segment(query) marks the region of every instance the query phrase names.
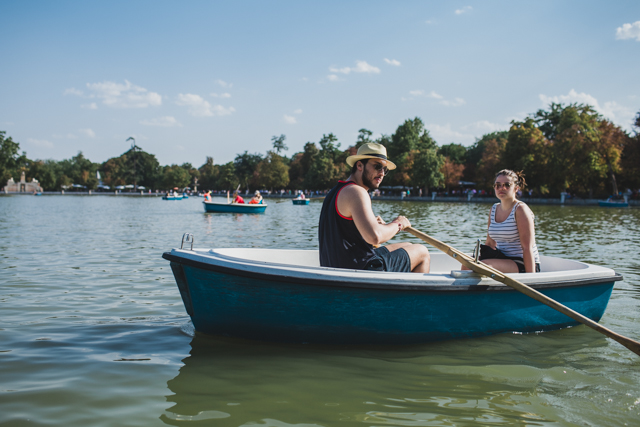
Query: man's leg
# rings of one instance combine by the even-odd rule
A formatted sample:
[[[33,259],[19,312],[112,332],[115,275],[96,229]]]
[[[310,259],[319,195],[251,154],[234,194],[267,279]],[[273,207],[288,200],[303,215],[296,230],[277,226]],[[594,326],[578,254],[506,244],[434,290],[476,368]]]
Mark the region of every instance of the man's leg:
[[[385,247],[391,252],[400,248],[403,248],[409,256],[411,261],[411,271],[417,273],[429,273],[430,267],[430,255],[428,249],[423,245],[404,242],[386,245]]]

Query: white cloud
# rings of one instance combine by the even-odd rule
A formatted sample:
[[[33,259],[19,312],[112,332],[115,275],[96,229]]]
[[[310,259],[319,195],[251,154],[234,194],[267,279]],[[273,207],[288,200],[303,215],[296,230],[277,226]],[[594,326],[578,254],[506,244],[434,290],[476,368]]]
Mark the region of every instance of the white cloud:
[[[503,130],[508,130],[510,126],[508,123],[502,124],[493,123],[486,120],[481,120],[462,127],[462,129],[466,131],[470,131],[476,133],[484,134],[498,131]]]
[[[380,73],[380,69],[376,67],[371,65],[364,61],[357,61],[357,65],[355,69],[353,69],[354,72],[361,73],[372,73],[376,74]]]
[[[370,73],[376,74],[380,73],[380,69],[367,63],[366,61],[356,61],[356,68],[346,67],[341,68],[331,67],[330,66],[329,71],[333,73],[350,74],[351,72],[358,73]],[[334,81],[336,80],[332,80],[330,77],[330,80]]]
[[[287,124],[295,124],[297,123],[297,119],[295,117],[284,114],[283,119]]]
[[[337,73],[348,74],[353,70],[349,67],[339,68],[334,67],[330,67],[329,70],[333,73]]]
[[[91,129],[78,129],[78,133],[86,137],[93,138],[95,138],[95,132]]]
[[[198,95],[194,94],[179,94],[176,104],[180,106],[187,106],[190,114],[196,117],[225,116],[233,113],[236,110],[232,107],[227,108],[220,105],[215,105],[213,106],[207,101]]]
[[[456,98],[453,100],[444,100],[440,101],[440,104],[447,106],[454,107],[460,106],[466,104],[465,100],[461,98]]]
[[[69,88],[64,91],[63,95],[70,95],[83,96],[83,92],[74,88]]]
[[[162,104],[162,97],[158,93],[150,92],[146,89],[135,85],[126,80],[124,84],[106,81],[99,83],[87,83],[87,87],[91,93],[90,98],[100,98],[105,105],[116,108],[146,108],[150,106],[158,106]]]
[[[301,109],[296,109],[295,111],[294,109],[294,114],[302,114],[303,110]]]
[[[409,93],[414,96],[420,96],[424,95],[424,91],[422,90],[413,90],[409,92]]]
[[[85,104],[81,105],[81,108],[85,109],[94,110],[98,108],[97,104],[95,103],[88,103],[90,104]]]
[[[455,10],[455,14],[458,15],[460,15],[469,12],[473,9],[471,6],[466,6],[460,9]]]
[[[167,127],[182,127],[182,124],[173,117],[169,116],[162,117],[144,120],[139,123],[146,126]]]
[[[327,76],[327,79],[330,81],[335,82],[340,80],[338,76],[334,74],[331,74]]]
[[[458,143],[469,142],[474,142],[474,134],[464,133],[452,129],[450,124],[443,125],[433,124],[428,124],[424,126],[427,128],[430,134],[440,145],[449,143],[453,141]]]
[[[227,93],[218,94],[216,93],[213,93],[209,94],[213,97],[220,98],[231,98],[231,94]]]
[[[426,20],[425,23],[429,25],[433,24],[436,22],[433,20]]]
[[[222,80],[218,79],[217,81],[216,79],[216,83],[225,88],[232,88],[234,84],[226,82]]]
[[[632,24],[626,23],[620,27],[616,29],[616,39],[622,40],[629,39],[636,39],[636,41],[640,41],[640,21],[636,21],[636,22]]]
[[[566,104],[575,103],[591,105],[595,110],[606,118],[627,129],[634,116],[634,111],[627,107],[618,104],[614,101],[610,101],[606,102],[601,106],[596,98],[591,95],[584,93],[578,93],[572,88],[567,95],[553,96],[547,96],[543,94],[538,95],[545,109],[551,102]]]
[[[442,96],[438,94],[434,91],[431,91],[427,96],[427,97],[437,99],[443,99],[443,96]]]
[[[395,66],[401,66],[401,63],[398,61],[394,59],[389,60],[391,59],[384,58],[384,60],[387,64]]]
[[[28,143],[41,148],[52,148],[54,147],[53,143],[50,142],[46,140],[42,140],[38,139],[28,138],[27,141]]]

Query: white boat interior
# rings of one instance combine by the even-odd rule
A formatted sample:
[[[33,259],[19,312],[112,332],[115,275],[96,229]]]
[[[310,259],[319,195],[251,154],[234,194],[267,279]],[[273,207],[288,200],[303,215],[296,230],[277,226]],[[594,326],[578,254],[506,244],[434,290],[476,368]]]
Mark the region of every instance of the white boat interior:
[[[498,282],[470,271],[462,271],[460,263],[444,253],[435,250],[431,250],[431,272],[427,274],[383,272],[320,267],[318,250],[265,249],[253,248],[222,248],[220,249],[172,249],[171,254],[178,257],[205,264],[255,273],[292,278],[337,281],[345,284],[366,282],[418,286],[467,285],[506,286]],[[541,273],[506,274],[525,284],[539,285],[590,280],[613,279],[617,274],[611,269],[581,262],[554,257],[541,256]]]

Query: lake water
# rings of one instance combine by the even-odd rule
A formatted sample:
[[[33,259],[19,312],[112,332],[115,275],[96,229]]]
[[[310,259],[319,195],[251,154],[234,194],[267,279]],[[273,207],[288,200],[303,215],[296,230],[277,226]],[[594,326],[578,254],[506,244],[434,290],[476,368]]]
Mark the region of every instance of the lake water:
[[[205,214],[200,199],[164,201],[159,198],[91,196],[2,196],[0,200],[0,426],[263,426],[267,427],[312,426],[619,426],[640,424],[640,357],[585,326],[538,334],[509,334],[404,347],[343,347],[272,344],[195,335],[163,252],[179,246],[183,232],[195,234],[195,247],[238,247],[317,248],[317,223],[321,202],[314,199],[309,206],[295,206],[288,200],[268,200],[269,207],[264,215]],[[625,276],[616,286],[601,324],[627,337],[640,341],[640,210],[587,207],[531,206],[537,217],[537,242],[541,252],[608,266]],[[464,251],[471,251],[477,238],[484,238],[490,204],[375,202],[374,211],[389,220],[401,213],[417,228]],[[398,240],[418,240],[403,232]]]

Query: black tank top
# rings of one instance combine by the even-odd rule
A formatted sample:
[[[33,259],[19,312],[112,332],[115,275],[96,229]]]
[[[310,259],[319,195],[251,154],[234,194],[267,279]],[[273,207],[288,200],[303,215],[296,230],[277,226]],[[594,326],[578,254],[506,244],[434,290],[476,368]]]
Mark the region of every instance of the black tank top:
[[[373,250],[373,246],[365,241],[356,227],[352,218],[347,218],[339,214],[337,207],[337,197],[341,190],[349,185],[357,185],[352,181],[340,181],[327,195],[323,203],[319,223],[319,240],[320,266],[355,269],[363,269],[370,260],[377,257]]]

